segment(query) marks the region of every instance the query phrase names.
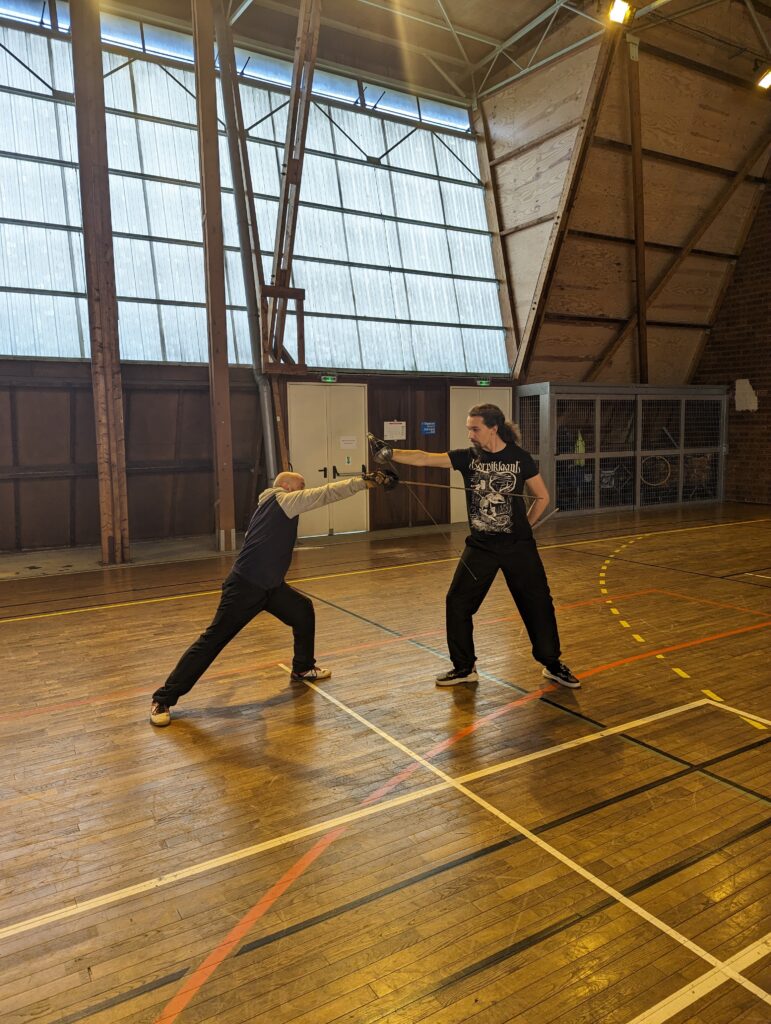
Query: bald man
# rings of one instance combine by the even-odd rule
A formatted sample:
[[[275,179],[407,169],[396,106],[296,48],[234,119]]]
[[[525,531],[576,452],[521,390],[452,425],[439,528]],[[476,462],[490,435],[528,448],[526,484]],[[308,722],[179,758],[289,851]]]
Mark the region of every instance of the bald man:
[[[315,615],[311,600],[290,587],[285,581],[297,535],[299,514],[343,499],[369,487],[389,485],[386,474],[378,472],[337,481],[318,487],[306,489],[304,478],[298,473],[282,472],[275,479],[273,486],[262,492],[246,533],[243,547],[222,587],[222,596],[212,623],[184,654],[164,684],[153,694],[150,721],[154,726],[168,726],[171,720],[171,709],[193,686],[226,645],[261,611],[267,611],[293,629],[294,651],[291,679],[298,682],[313,682],[331,677],[331,671],[316,666],[314,657]]]

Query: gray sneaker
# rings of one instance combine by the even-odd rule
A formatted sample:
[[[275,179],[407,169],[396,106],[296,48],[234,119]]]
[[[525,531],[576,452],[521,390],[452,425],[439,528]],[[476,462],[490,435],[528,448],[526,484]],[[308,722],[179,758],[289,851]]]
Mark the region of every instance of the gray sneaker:
[[[150,720],[153,725],[159,727],[164,727],[169,725],[171,721],[171,713],[169,707],[158,702],[153,702],[151,707]]]
[[[478,676],[476,671],[473,667],[469,670],[465,671],[453,668],[444,673],[436,676],[436,685],[441,686],[452,686],[467,683],[474,683],[478,682]]]

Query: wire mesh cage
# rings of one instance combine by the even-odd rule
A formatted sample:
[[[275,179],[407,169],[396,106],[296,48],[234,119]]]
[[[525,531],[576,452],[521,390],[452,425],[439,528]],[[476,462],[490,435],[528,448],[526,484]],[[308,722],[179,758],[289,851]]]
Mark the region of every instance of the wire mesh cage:
[[[720,500],[722,493],[725,452],[726,389],[717,387],[670,388],[638,385],[626,387],[547,383],[521,386],[517,393],[517,415],[522,428],[525,447],[540,454],[540,473],[561,512],[581,512]]]

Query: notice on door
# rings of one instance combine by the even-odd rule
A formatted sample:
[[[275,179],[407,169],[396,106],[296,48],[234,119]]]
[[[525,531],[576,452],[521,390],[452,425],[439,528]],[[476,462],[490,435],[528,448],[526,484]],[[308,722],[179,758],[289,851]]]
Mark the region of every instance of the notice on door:
[[[341,450],[345,450],[356,449],[358,446],[358,438],[355,436],[339,436],[339,446]]]
[[[406,421],[385,421],[384,425],[383,440],[390,441],[406,440]]]

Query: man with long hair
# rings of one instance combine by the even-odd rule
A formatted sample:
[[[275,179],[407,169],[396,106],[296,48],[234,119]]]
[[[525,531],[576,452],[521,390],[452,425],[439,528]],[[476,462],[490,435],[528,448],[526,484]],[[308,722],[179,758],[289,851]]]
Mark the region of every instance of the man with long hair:
[[[438,685],[447,686],[478,681],[473,635],[473,615],[478,611],[497,574],[501,570],[527,630],[532,646],[533,657],[543,665],[543,676],[566,687],[579,688],[579,680],[562,661],[556,617],[545,571],[531,529],[549,504],[549,494],[532,457],[520,446],[521,436],[517,426],[506,419],[501,409],[489,403],[470,408],[466,423],[470,447],[442,453],[431,453],[419,450],[385,450],[383,461],[390,457],[394,462],[415,466],[454,469],[462,474],[465,486],[470,533],[446,598],[447,641],[453,668],[435,678]],[[524,496],[525,486],[533,499],[528,510]]]

